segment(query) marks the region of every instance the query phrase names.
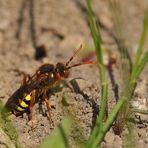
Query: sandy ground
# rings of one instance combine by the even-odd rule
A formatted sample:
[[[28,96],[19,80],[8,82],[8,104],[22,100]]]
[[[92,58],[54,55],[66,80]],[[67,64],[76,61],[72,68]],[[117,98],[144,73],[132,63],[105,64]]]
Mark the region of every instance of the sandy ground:
[[[1,80],[0,85],[0,96],[4,96],[3,101],[4,103],[20,85],[20,81],[22,80],[22,75],[19,75],[15,70],[22,71],[29,74],[33,74],[40,65],[44,63],[50,63],[55,64],[58,62],[66,62],[81,43],[85,46],[93,47],[85,11],[83,8],[85,8],[84,1],[76,0],[62,0],[58,1],[52,0],[27,0],[29,1],[23,0],[0,0],[0,76]],[[12,115],[11,117],[20,137],[20,141],[24,147],[33,148],[37,147],[52,131],[58,124],[66,113],[66,110],[74,109],[74,114],[79,123],[77,127],[82,129],[82,135],[86,141],[92,129],[99,111],[100,99],[100,93],[98,77],[98,71],[97,66],[84,66],[72,69],[71,74],[67,81],[71,82],[73,89],[72,93],[68,88],[61,86],[60,91],[52,91],[51,98],[50,98],[54,103],[56,107],[52,111],[52,119],[54,123],[54,127],[50,127],[46,115],[44,116],[38,111],[38,103],[36,106],[37,110],[36,113],[37,127],[32,131],[26,115],[25,113],[23,117],[16,117]],[[137,45],[142,27],[142,23],[146,6],[146,0],[142,0],[142,2],[134,0],[125,0],[123,4],[125,18],[130,45],[133,52]],[[147,78],[148,67],[146,67],[140,79],[135,95],[135,99],[134,106],[139,106],[143,109],[147,109],[146,102],[148,106],[148,76]],[[112,23],[110,20],[110,14],[107,1],[99,0],[101,1],[94,0],[94,7],[96,15],[107,28],[112,28]],[[136,137],[137,147],[148,147],[148,125],[142,126],[137,123],[135,137]],[[108,133],[102,146],[103,147],[112,148],[120,148],[122,145],[122,140],[120,136],[114,135],[111,129]],[[47,57],[37,61],[34,57],[35,53],[34,46],[39,46],[43,44],[47,47]],[[113,44],[109,45],[114,41],[104,28],[101,28],[101,32],[104,42],[103,47],[113,49],[117,46]],[[115,101],[111,86],[109,83],[109,110],[111,109]],[[71,134],[70,145],[71,148],[77,147],[72,139],[78,139],[80,140],[78,135]],[[62,101],[62,97],[65,93],[66,91],[70,99],[67,99],[68,105],[63,107]],[[80,60],[77,56],[74,61],[75,63]],[[140,117],[146,121],[147,117],[145,116]],[[148,43],[147,45],[144,47],[148,47]],[[80,79],[75,79],[76,78],[82,78]]]

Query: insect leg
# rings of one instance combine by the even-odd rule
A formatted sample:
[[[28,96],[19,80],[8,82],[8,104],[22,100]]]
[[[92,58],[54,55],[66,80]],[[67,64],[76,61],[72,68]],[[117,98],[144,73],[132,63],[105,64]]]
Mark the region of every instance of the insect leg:
[[[30,109],[29,119],[31,120],[32,128],[35,128],[36,124],[35,126],[35,108],[34,104],[35,106],[36,96],[36,90],[33,90],[32,92],[31,103],[30,101],[29,111]]]
[[[17,73],[18,76],[22,75],[21,76],[23,75],[23,79],[21,81],[21,86],[25,84],[31,77],[30,75],[25,73],[25,72],[18,69],[12,69],[13,71]]]
[[[43,93],[43,98],[45,102],[47,108],[49,119],[49,123],[51,124],[52,123],[51,114],[51,106],[48,100],[48,93],[46,89]]]
[[[22,86],[30,79],[30,75],[28,74],[22,74],[24,75],[22,80],[21,81],[21,86]]]

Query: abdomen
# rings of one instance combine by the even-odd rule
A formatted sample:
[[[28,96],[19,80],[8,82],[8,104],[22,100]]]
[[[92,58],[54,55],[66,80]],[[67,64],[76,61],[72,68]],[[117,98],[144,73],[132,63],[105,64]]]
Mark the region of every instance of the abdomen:
[[[19,99],[18,104],[17,103],[12,111],[13,114],[18,115],[22,114],[28,110],[29,108],[30,103],[32,95],[31,97],[31,95],[33,94],[29,93],[31,94],[27,94],[26,97],[25,95],[23,99]]]

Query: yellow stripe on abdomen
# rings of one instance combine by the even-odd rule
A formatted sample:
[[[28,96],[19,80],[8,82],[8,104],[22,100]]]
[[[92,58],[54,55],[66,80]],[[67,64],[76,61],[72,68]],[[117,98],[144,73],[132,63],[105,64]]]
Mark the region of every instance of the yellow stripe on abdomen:
[[[26,96],[25,99],[26,101],[30,101],[31,99],[31,95],[30,94]]]
[[[24,107],[22,108],[27,108],[28,107],[28,103],[27,105],[23,100],[20,104],[20,106]]]
[[[15,111],[18,112],[24,112],[29,106],[31,99],[32,95],[31,97],[31,93],[27,95],[23,98],[25,99],[19,99],[19,104],[15,107]]]
[[[20,108],[22,107],[17,106],[17,110],[20,111],[24,111],[26,109]]]

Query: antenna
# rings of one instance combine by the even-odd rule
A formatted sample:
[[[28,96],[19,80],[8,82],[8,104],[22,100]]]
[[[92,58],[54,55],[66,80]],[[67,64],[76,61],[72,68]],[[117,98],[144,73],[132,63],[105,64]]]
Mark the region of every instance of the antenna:
[[[69,64],[78,53],[82,48],[82,44],[79,45],[81,46],[77,49],[76,50],[73,55],[68,61],[66,64],[66,68]]]
[[[94,61],[84,61],[86,62],[81,62],[68,67],[67,68],[67,69],[71,69],[72,67],[76,67],[81,65],[92,64],[96,64],[96,62]]]

